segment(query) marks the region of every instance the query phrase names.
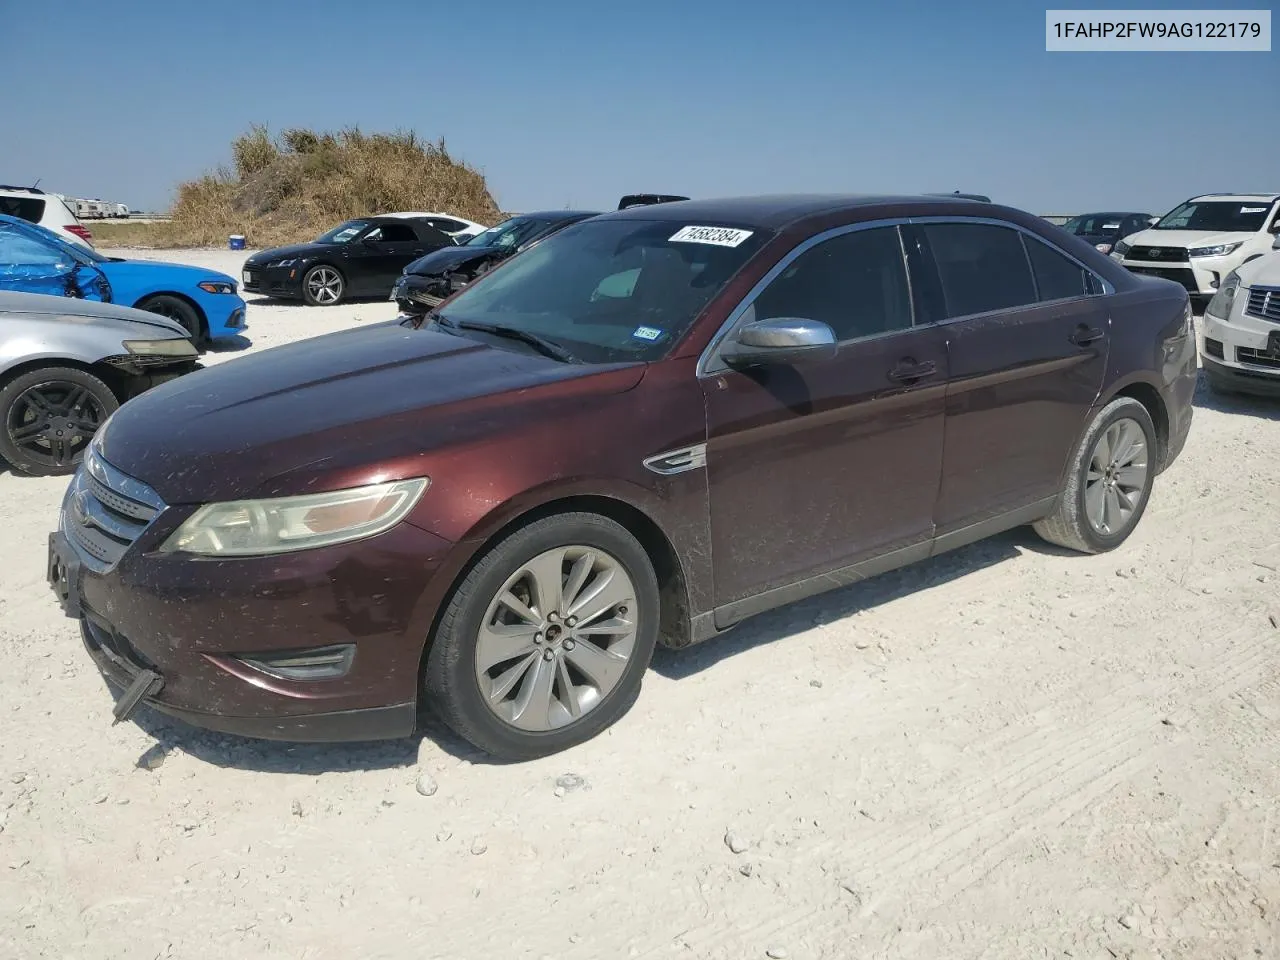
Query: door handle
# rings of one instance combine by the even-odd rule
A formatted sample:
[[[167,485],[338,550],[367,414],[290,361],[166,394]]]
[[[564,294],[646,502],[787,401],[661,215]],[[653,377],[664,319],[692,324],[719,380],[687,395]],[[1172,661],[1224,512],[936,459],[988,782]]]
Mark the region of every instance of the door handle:
[[[934,375],[936,371],[936,364],[931,361],[918,363],[909,358],[905,358],[887,373],[888,378],[897,382],[910,384]]]
[[[1070,342],[1078,346],[1084,347],[1092,344],[1101,339],[1104,335],[1104,331],[1098,328],[1093,328],[1081,323],[1069,338]]]

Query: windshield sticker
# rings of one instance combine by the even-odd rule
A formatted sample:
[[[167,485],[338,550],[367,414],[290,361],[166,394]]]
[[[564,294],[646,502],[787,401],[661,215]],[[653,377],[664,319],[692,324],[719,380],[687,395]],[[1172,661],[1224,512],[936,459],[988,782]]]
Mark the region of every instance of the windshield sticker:
[[[1106,230],[1116,230],[1120,228],[1120,224],[1116,223],[1117,224],[1104,224],[1103,229]]]
[[[731,247],[737,247],[752,235],[753,231],[721,227],[705,226],[685,226],[669,238],[669,242],[678,242],[697,243]]]
[[[1267,211],[1268,207],[1262,206],[1264,207],[1241,207],[1240,212],[1241,214],[1262,213]]]
[[[659,329],[646,326],[639,326],[634,331],[631,337],[648,341],[657,341],[662,335],[663,331]]]

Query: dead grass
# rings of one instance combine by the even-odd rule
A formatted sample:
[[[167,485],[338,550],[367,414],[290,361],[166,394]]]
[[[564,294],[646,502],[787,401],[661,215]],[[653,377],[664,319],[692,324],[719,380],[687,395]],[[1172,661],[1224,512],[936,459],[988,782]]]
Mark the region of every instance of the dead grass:
[[[309,240],[346,218],[400,210],[435,210],[447,212],[484,224],[496,223],[501,215],[481,173],[450,155],[444,141],[426,142],[412,132],[367,134],[354,127],[330,134],[292,128],[273,138],[264,126],[255,126],[232,143],[233,164],[180,185],[171,221],[151,224],[91,224],[97,244],[107,246],[172,247],[224,246],[230,234],[244,234],[248,247],[259,248]]]

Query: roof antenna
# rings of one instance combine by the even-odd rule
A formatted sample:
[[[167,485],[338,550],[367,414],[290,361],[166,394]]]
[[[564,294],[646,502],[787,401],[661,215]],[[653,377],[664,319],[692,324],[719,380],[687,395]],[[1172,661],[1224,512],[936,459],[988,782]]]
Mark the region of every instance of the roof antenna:
[[[31,189],[34,190],[38,187],[39,184],[42,180],[42,178],[38,178],[32,185]]]

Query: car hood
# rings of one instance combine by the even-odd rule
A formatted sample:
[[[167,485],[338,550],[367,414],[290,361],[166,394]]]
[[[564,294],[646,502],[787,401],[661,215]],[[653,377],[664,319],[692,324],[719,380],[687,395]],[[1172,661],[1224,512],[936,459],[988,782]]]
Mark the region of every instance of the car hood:
[[[1257,286],[1263,286],[1280,288],[1280,251],[1265,255],[1238,268],[1237,272],[1243,285],[1250,287]]]
[[[472,262],[486,259],[501,252],[500,248],[492,246],[455,246],[442,248],[414,261],[404,268],[404,274],[433,275],[461,269]]]
[[[154,286],[159,283],[176,288],[189,287],[203,281],[216,281],[233,284],[238,283],[235,279],[222,272],[206,268],[160,261],[136,259],[113,259],[96,264],[111,282],[131,286],[136,283]]]
[[[309,242],[284,246],[261,251],[246,259],[246,265],[263,265],[273,260],[284,259],[297,259],[317,256],[326,253],[334,253],[340,249],[340,245]]]
[[[1218,232],[1198,230],[1144,230],[1125,238],[1125,242],[1134,247],[1146,246],[1157,247],[1199,247],[1230,243],[1248,240],[1257,235],[1253,232]]]
[[[190,335],[178,322],[156,314],[114,304],[49,295],[0,291],[0,315],[14,316],[18,314],[41,319],[47,318],[63,323],[102,327],[121,326],[123,334],[129,336],[140,335],[155,339],[168,339],[170,335],[185,338]]]
[[[121,408],[98,434],[99,453],[118,469],[147,483],[169,504],[293,494],[422,475],[439,447],[491,442],[504,430],[547,417],[568,417],[591,397],[624,392],[639,383],[646,365],[638,363],[603,365],[570,364],[497,347],[426,327],[418,328],[391,321],[282,346],[202,370],[148,391]]]

